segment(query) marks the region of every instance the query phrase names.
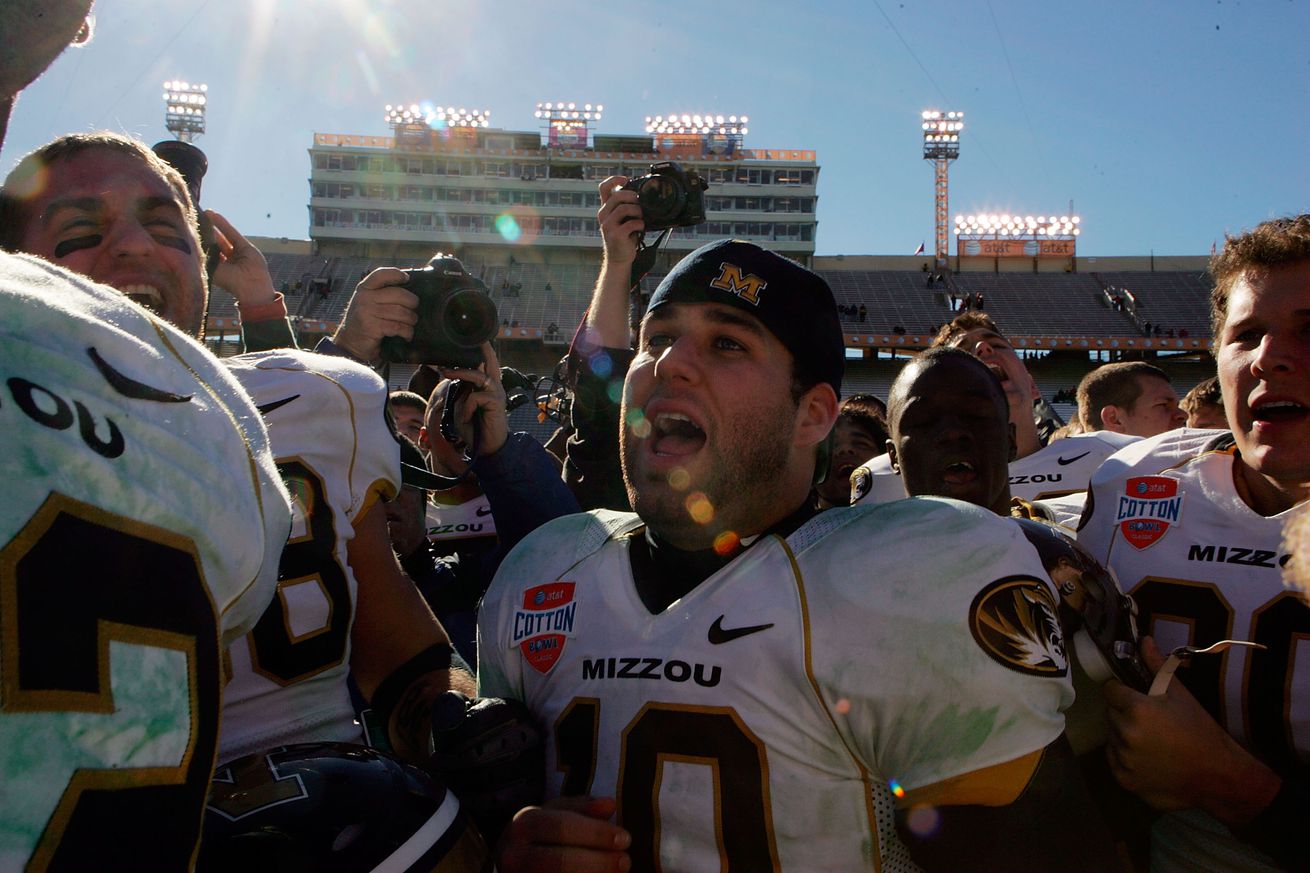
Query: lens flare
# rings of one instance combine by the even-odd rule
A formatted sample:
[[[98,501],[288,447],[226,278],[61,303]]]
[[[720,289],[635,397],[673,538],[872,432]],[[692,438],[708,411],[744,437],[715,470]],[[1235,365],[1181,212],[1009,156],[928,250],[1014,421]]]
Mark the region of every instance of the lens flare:
[[[607,378],[611,373],[613,369],[613,364],[612,360],[608,354],[602,350],[598,350],[589,358],[588,362],[592,372],[601,378]]]
[[[724,557],[730,556],[736,552],[740,545],[740,537],[733,531],[724,531],[717,535],[714,541],[713,547],[715,551],[719,556]]]
[[[845,716],[850,713],[851,707],[850,699],[845,698],[840,698],[835,703],[833,709],[836,714]],[[895,780],[894,779],[892,785],[896,785]],[[893,787],[893,791],[897,790]]]
[[[921,837],[927,837],[936,833],[941,823],[941,817],[936,808],[928,805],[914,805],[907,816],[907,825],[914,834]]]
[[[649,421],[645,417],[642,411],[636,408],[629,410],[627,417],[627,424],[629,428],[635,436],[641,439],[648,438],[651,433],[652,427]]]
[[[905,795],[905,790],[897,780],[893,779],[889,781],[889,787],[894,796],[898,798],[903,798]]]
[[[496,229],[507,242],[515,243],[522,237],[522,232],[515,218],[507,213],[503,213],[495,218],[495,225]]]
[[[708,498],[701,492],[692,492],[687,498],[684,505],[689,514],[696,523],[703,525],[710,523],[714,516],[714,507]]]
[[[690,486],[690,474],[683,468],[679,467],[674,469],[669,473],[668,482],[670,486],[679,491],[684,491]]]

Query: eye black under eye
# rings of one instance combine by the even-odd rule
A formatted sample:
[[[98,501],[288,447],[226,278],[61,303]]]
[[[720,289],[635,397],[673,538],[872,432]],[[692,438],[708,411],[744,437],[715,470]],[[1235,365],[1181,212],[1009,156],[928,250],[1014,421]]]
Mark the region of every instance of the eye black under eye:
[[[158,242],[162,245],[173,248],[183,253],[188,255],[192,253],[192,248],[188,241],[184,238],[165,235],[156,236]]]
[[[62,258],[76,251],[94,248],[100,245],[103,241],[103,236],[97,234],[63,240],[56,244],[54,252],[56,258]]]

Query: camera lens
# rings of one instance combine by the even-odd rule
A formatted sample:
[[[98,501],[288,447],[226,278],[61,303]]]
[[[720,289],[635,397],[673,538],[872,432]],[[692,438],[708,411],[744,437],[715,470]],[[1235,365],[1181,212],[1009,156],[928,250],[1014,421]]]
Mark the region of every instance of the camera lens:
[[[685,191],[675,180],[663,175],[648,176],[638,191],[638,198],[645,222],[652,227],[660,227],[674,223],[681,212],[685,197]]]
[[[494,304],[487,295],[477,290],[465,289],[455,291],[447,301],[441,316],[443,330],[454,344],[464,347],[475,347],[492,338],[496,332],[496,310]]]

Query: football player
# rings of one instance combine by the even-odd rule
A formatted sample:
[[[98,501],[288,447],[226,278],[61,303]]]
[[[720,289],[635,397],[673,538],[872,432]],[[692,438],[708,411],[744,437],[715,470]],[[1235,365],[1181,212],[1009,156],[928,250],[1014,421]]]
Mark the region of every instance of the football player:
[[[400,568],[390,545],[382,500],[397,493],[400,449],[384,418],[385,387],[375,373],[352,361],[292,350],[243,356],[232,363],[234,373],[253,397],[267,423],[278,465],[292,492],[296,523],[282,556],[278,595],[249,636],[229,649],[233,677],[225,701],[222,760],[289,741],[362,739],[345,684],[348,671],[385,726],[393,748],[408,760],[424,762],[431,751],[428,704],[452,685],[471,692],[471,678],[452,666],[448,639]],[[64,136],[22,160],[5,183],[5,208],[16,220],[8,229],[20,247],[142,298],[165,318],[196,333],[202,325],[206,291],[191,202],[180,177],[137,141],[109,134]],[[43,182],[24,196],[23,182],[32,178]],[[491,377],[478,373],[478,387],[485,388]]]
[[[1187,413],[1180,408],[1179,399],[1166,372],[1144,361],[1122,361],[1102,365],[1088,372],[1079,383],[1076,393],[1080,418],[1084,432],[1107,431],[1141,437],[1151,437],[1187,424]]]
[[[828,469],[823,480],[816,488],[820,508],[850,505],[850,477],[856,466],[884,451],[888,435],[884,405],[876,396],[868,394],[858,394],[843,400],[830,440],[831,448]]]
[[[932,869],[1107,869],[1109,841],[1098,827],[1063,739],[1062,709],[1073,699],[1055,597],[1040,561],[1016,524],[960,502],[926,498],[875,507],[814,510],[808,500],[821,444],[836,418],[843,363],[841,332],[832,293],[818,276],[749,242],[723,241],[699,248],[671,270],[652,297],[623,394],[622,462],[633,514],[599,510],[558,520],[535,531],[507,558],[483,603],[479,637],[481,691],[522,698],[547,729],[558,765],[547,774],[553,804],[519,813],[502,847],[500,869],[651,870],[909,870],[916,862]]]
[[[218,361],[195,341],[116,292],[37,258],[0,253],[0,369],[5,379],[0,405],[0,477],[6,485],[0,529],[0,870],[119,869],[173,871],[191,868],[218,743],[222,649],[253,626],[274,592],[278,559],[290,522],[287,500],[254,405]],[[17,90],[33,80],[70,40],[86,36],[89,2],[16,2],[0,4],[0,140]]]
[[[1141,609],[1140,622],[1162,652],[1206,648],[1229,638],[1259,644],[1191,658],[1161,696],[1143,695],[1113,682],[1105,688],[1112,722],[1111,764],[1121,784],[1165,812],[1151,834],[1153,871],[1307,869],[1310,858],[1303,832],[1310,809],[1305,763],[1310,750],[1310,725],[1304,704],[1310,697],[1310,673],[1300,668],[1299,643],[1310,631],[1310,608],[1282,584],[1280,568],[1288,559],[1281,546],[1283,525],[1310,493],[1310,214],[1267,222],[1229,241],[1211,264],[1213,345],[1230,433],[1180,429],[1136,444],[1112,456],[1095,476],[1078,539],[1114,572]]]
[[[942,328],[932,346],[951,346],[970,352],[984,362],[999,378],[1007,396],[1016,450],[1008,472],[1011,495],[1030,501],[1059,498],[1061,523],[1074,524],[1082,504],[1078,497],[1085,491],[1091,474],[1108,455],[1134,441],[1136,437],[1104,432],[1078,434],[1043,445],[1033,413],[1033,403],[1041,398],[1036,383],[1007,339],[986,313],[965,311]],[[858,505],[899,499],[907,493],[888,456],[881,456],[858,468],[852,475],[852,503]]]

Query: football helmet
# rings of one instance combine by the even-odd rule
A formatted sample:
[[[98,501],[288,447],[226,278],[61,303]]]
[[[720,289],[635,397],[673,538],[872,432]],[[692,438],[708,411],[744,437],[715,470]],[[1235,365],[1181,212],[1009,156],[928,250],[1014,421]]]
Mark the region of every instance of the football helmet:
[[[1061,618],[1080,665],[1089,678],[1099,683],[1115,678],[1144,694],[1150,686],[1152,674],[1141,659],[1136,621],[1137,608],[1131,597],[1122,593],[1112,574],[1071,537],[1054,525],[1039,520],[1015,518],[1031,544],[1035,547],[1061,599]]]
[[[370,873],[416,873],[438,869],[460,873],[484,873],[493,869],[489,852],[481,836],[462,810],[456,797],[419,770],[367,747],[341,743],[309,743],[281,747],[237,759],[216,768],[205,813],[197,873]]]

